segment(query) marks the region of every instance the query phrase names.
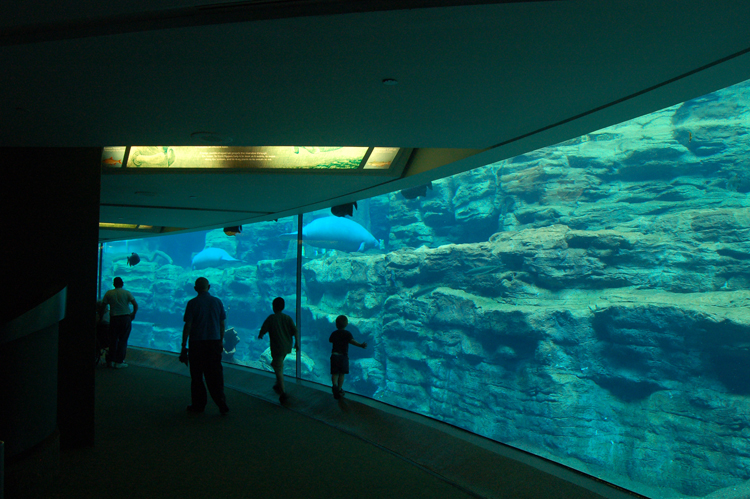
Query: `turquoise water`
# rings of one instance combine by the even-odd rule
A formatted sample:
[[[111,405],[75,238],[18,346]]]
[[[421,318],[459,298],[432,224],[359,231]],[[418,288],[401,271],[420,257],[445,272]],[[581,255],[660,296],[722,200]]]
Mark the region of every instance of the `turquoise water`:
[[[422,195],[410,200],[398,192],[359,201],[352,220],[378,240],[378,247],[363,246],[363,252],[326,249],[350,235],[334,232],[306,235],[301,277],[302,378],[329,385],[329,337],[336,315],[347,314],[355,340],[368,342],[368,349],[350,348],[351,370],[345,389],[447,422],[556,461],[651,497],[702,497],[721,490],[732,498],[750,477],[750,267],[750,176],[747,172],[750,84],[745,83],[582,137],[434,182]],[[220,230],[104,245],[103,290],[119,275],[141,306],[129,344],[178,352],[184,308],[196,277],[205,276],[227,309],[227,323],[239,337],[231,362],[268,370],[267,343],[255,338],[275,296],[284,296],[289,314],[295,317],[296,285],[296,217],[244,226],[243,233],[230,238]],[[207,247],[220,247],[239,261],[192,271],[192,257]],[[330,216],[330,209],[303,215],[303,235],[314,220]],[[142,262],[130,268],[124,258],[135,250]],[[297,375],[293,357],[287,360],[287,374]]]

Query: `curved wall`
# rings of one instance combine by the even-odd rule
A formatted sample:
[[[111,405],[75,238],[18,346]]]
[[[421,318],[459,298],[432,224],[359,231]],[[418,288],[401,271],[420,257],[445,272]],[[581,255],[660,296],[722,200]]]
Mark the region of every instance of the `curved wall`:
[[[57,427],[57,382],[56,378],[57,358],[58,325],[54,324],[42,330],[36,331],[13,342],[0,345],[0,379],[15,379],[15,383],[4,383],[0,389],[0,397],[3,401],[4,408],[0,420],[0,434],[6,445],[6,458],[10,461],[18,454],[25,450],[29,449],[54,433]]]
[[[5,457],[7,461],[7,487],[10,494],[35,493],[56,476],[59,468],[59,442],[57,414],[58,378],[58,342],[59,322],[65,317],[66,288],[0,328],[0,379],[5,380],[0,385],[0,398],[3,402],[0,412],[0,440],[4,441]]]

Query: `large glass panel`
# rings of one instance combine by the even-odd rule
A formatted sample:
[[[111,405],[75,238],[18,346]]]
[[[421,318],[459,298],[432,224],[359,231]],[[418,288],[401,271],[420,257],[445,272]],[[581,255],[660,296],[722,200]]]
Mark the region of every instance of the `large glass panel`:
[[[415,188],[360,201],[348,217],[334,217],[329,209],[306,214],[303,222],[302,377],[329,385],[330,341],[337,315],[346,315],[355,340],[368,342],[366,350],[351,346],[345,389],[439,419],[575,468],[650,497],[740,497],[750,476],[750,226],[749,175],[750,86],[748,82],[570,141]],[[254,340],[275,296],[284,296],[291,316],[295,297],[296,218],[246,226],[242,234],[228,238],[221,230],[108,244],[104,257],[105,284],[119,274],[141,305],[130,344],[177,351],[184,307],[196,276],[205,275],[228,309],[228,323],[239,335],[232,362],[267,369],[267,343]],[[206,248],[220,248],[241,262],[220,262],[193,271],[194,257]],[[138,252],[142,262],[129,267],[127,257]],[[291,355],[286,374],[294,374]]]
[[[229,237],[222,229],[191,233],[185,233],[105,244],[102,268],[103,292],[112,288],[112,281],[117,275],[124,280],[124,288],[133,293],[139,308],[129,341],[130,345],[179,353],[181,342],[184,311],[187,301],[196,296],[193,286],[198,277],[206,277],[211,284],[210,293],[222,300],[227,314],[224,361],[270,371],[271,360],[267,335],[262,341],[257,338],[263,320],[272,313],[271,302],[277,296],[283,297],[287,303],[286,312],[294,318],[296,295],[296,217],[245,226],[242,232]],[[294,354],[286,359],[285,374],[297,376]]]
[[[388,236],[382,232],[387,226],[374,227],[370,221],[387,220],[387,206],[375,198],[357,202],[357,207],[351,210],[352,216],[333,216],[330,208],[306,214],[303,218],[303,284],[301,322],[303,355],[312,366],[312,370],[301,374],[305,379],[331,385],[330,364],[331,350],[330,335],[336,328],[336,316],[345,315],[351,320],[347,328],[358,342],[379,338],[382,325],[382,303],[385,299],[382,283],[382,265],[378,266],[378,261],[385,258],[382,238]],[[357,384],[353,391],[372,397],[379,384],[359,381],[378,376],[372,345],[366,350],[353,347],[349,349],[351,369],[358,374],[350,379],[345,389]]]
[[[303,234],[306,244],[303,271],[303,346],[313,368],[305,377],[329,385],[330,336],[337,314],[348,315],[354,339],[369,343],[365,350],[350,346],[350,370],[343,388],[444,421],[578,469],[650,497],[738,497],[750,475],[750,205],[749,199],[750,84],[744,83],[583,137],[412,189],[360,201],[351,218],[360,226],[346,229],[325,210],[305,216]]]

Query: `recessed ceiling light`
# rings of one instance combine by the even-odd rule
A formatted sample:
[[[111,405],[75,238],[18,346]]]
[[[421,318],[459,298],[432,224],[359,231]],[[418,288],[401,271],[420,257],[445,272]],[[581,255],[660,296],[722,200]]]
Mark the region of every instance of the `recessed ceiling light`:
[[[388,85],[390,86],[395,85],[398,83],[397,80],[390,78],[385,78],[387,79],[383,79],[382,82],[384,85]]]
[[[231,143],[234,139],[230,136],[213,132],[195,132],[191,134],[192,138],[208,144],[217,145]]]

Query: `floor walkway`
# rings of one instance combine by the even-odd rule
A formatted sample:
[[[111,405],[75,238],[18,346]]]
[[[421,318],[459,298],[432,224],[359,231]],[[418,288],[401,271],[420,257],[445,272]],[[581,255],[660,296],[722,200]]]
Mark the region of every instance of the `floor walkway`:
[[[272,376],[243,368],[225,368],[227,387],[227,399],[232,411],[224,417],[210,401],[205,414],[188,414],[190,383],[186,368],[172,355],[133,349],[128,353],[129,368],[118,370],[101,368],[96,371],[96,447],[61,453],[61,480],[52,498],[252,498],[474,498],[478,497],[599,499],[633,497],[622,491],[526,455],[510,456],[501,446],[442,424],[351,395],[337,403],[328,392],[308,383],[291,381],[288,391],[292,397],[283,408],[272,393]]]

